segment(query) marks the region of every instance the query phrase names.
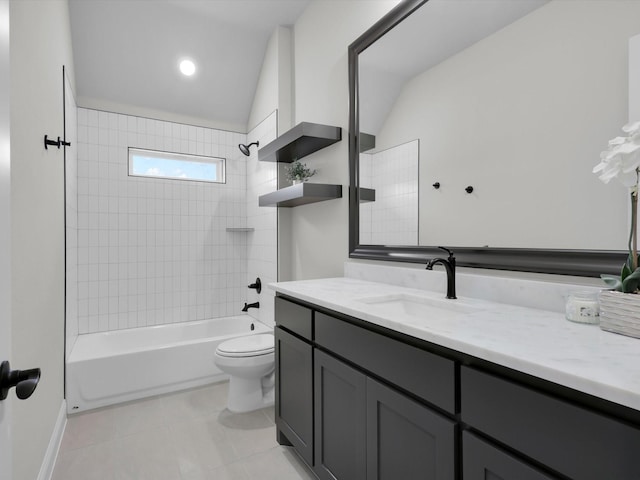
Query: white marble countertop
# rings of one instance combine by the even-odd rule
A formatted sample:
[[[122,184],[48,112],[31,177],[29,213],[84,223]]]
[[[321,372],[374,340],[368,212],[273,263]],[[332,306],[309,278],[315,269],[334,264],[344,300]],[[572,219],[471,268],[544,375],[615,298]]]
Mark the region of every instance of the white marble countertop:
[[[433,310],[438,314],[428,318],[403,313],[380,305],[360,301],[383,295],[403,294],[437,301],[444,298],[442,294],[428,291],[349,278],[329,278],[323,279],[275,283],[268,285],[277,292],[427,341],[501,365],[635,409],[640,411],[640,340],[602,331],[597,325],[579,324],[567,321],[560,313],[461,297],[451,301],[474,310],[470,313],[450,313],[441,309]]]

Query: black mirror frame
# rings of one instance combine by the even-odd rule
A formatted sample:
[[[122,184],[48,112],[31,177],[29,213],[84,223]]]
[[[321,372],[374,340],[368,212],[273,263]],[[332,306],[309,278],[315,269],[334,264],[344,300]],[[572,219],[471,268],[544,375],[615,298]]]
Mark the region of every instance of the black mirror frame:
[[[429,0],[404,0],[357,39],[348,48],[349,86],[349,173],[350,177],[349,216],[349,258],[399,262],[424,263],[440,253],[437,247],[359,245],[359,198],[357,181],[359,177],[359,126],[358,55]],[[454,250],[458,266],[490,269],[594,277],[604,274],[618,275],[628,256],[628,252],[612,250],[578,250],[466,247],[446,246]]]

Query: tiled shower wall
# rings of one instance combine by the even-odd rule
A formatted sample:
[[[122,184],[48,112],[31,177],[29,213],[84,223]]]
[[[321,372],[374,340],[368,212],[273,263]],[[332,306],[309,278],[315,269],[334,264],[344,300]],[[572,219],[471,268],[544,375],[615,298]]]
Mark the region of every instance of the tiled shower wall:
[[[360,244],[418,245],[418,218],[419,192],[418,188],[419,162],[419,141],[415,140],[382,151],[370,154],[360,153],[360,182],[362,187],[375,189],[375,202],[360,203]]]
[[[237,314],[246,300],[247,258],[248,235],[226,231],[230,227],[244,227],[247,218],[246,183],[247,159],[238,151],[238,144],[246,141],[247,135],[169,122],[78,108],[77,244],[78,266],[78,334],[195,320]],[[222,157],[226,158],[226,184],[133,177],[128,176],[127,147]]]

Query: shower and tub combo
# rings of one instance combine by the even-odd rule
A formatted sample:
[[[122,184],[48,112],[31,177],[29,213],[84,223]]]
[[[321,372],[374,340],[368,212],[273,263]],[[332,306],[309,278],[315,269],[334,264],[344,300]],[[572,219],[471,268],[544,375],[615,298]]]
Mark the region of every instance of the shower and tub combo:
[[[247,315],[227,317],[80,335],[74,345],[67,363],[67,407],[69,414],[146,397],[204,385],[230,379],[228,409],[234,412],[245,412],[274,404],[274,344],[273,329]],[[258,308],[260,303],[245,305],[244,312],[250,307]]]

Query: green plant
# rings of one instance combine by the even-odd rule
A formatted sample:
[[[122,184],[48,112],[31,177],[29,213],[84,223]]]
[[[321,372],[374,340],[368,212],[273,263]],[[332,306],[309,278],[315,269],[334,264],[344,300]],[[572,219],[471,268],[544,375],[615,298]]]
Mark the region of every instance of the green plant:
[[[622,267],[620,276],[600,275],[604,282],[613,289],[625,293],[636,293],[640,286],[640,273],[637,240],[638,210],[638,193],[640,181],[640,122],[634,122],[624,126],[622,130],[627,133],[628,137],[616,137],[609,142],[609,149],[601,153],[601,162],[593,169],[593,173],[598,173],[600,180],[607,184],[614,177],[629,189],[631,204],[631,224],[628,245],[629,255],[626,262]]]
[[[292,181],[295,180],[303,181],[317,173],[316,169],[312,170],[306,167],[306,165],[298,161],[294,161],[291,165],[286,167],[287,178]]]

